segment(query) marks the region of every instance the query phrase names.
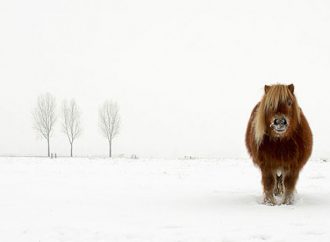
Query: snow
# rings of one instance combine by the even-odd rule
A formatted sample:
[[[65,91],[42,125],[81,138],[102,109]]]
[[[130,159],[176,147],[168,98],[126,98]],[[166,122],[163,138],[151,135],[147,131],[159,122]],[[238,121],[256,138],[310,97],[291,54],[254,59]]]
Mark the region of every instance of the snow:
[[[260,182],[260,173],[250,160],[238,159],[200,159],[192,160],[140,159],[136,160],[124,159],[116,159],[60,158],[56,159],[36,158],[11,158],[1,157],[0,162],[0,241],[30,242],[77,241],[132,241],[137,242],[158,241],[179,241],[183,242],[218,241],[228,242],[241,241],[330,241],[329,219],[330,207],[330,163],[319,161],[310,161],[302,171],[297,187],[298,192],[295,204],[291,206],[267,206],[262,204],[262,190]]]

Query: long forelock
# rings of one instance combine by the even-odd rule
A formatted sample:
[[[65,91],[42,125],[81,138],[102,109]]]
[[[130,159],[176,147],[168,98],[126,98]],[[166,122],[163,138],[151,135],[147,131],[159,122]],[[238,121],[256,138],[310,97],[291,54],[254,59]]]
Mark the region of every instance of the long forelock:
[[[295,98],[287,86],[281,85],[273,85],[275,86],[271,86],[268,91],[267,94],[265,94],[261,102],[264,102],[264,111],[266,112],[273,111],[277,110],[278,106],[282,103],[286,103],[288,99],[295,100]]]
[[[281,103],[286,103],[289,98],[293,101],[293,107],[294,111],[297,116],[298,123],[300,123],[300,109],[296,99],[287,86],[283,85],[272,85],[269,89],[260,102],[255,115],[253,122],[255,140],[258,147],[262,142],[263,138],[266,131],[266,122],[265,118],[266,114],[272,111],[276,111]]]

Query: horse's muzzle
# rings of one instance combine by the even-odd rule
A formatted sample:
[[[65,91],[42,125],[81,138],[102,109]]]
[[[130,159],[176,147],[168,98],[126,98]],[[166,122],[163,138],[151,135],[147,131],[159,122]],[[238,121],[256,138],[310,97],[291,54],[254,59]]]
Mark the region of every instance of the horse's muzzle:
[[[275,132],[279,133],[283,133],[287,130],[288,124],[288,122],[285,116],[280,116],[282,117],[275,117],[272,124],[270,126]]]

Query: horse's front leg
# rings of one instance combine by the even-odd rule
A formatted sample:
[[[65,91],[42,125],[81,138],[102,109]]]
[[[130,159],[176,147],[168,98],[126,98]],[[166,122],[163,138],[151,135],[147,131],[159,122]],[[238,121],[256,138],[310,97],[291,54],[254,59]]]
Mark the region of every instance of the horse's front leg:
[[[285,190],[283,204],[285,204],[289,205],[293,204],[294,198],[294,194],[295,186],[299,176],[299,172],[297,171],[292,171],[288,173],[287,173],[284,178],[284,184]]]
[[[264,195],[265,195],[264,199],[264,203],[270,205],[275,205],[276,203],[276,201],[274,195],[274,189],[275,181],[273,173],[270,171],[268,171],[262,170],[262,180],[264,191]]]

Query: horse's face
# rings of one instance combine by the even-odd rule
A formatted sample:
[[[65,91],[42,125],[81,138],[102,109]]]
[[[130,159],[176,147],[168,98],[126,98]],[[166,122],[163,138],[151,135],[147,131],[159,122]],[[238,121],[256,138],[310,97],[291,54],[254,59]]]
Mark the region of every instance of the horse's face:
[[[292,100],[288,99],[287,103],[281,103],[276,110],[273,110],[266,114],[266,123],[271,134],[278,137],[286,135],[291,127],[291,123],[294,119],[292,110],[291,109],[292,104]]]
[[[282,95],[281,97],[274,99],[269,105],[268,110],[265,115],[266,128],[269,130],[266,132],[274,137],[282,137],[289,136],[296,126],[297,121],[296,106],[295,108],[296,102],[293,92],[294,88],[292,84],[288,86],[284,86],[288,89],[287,91],[288,95]],[[274,93],[268,92],[271,90],[266,90],[271,87],[265,86],[265,95],[274,95]]]

